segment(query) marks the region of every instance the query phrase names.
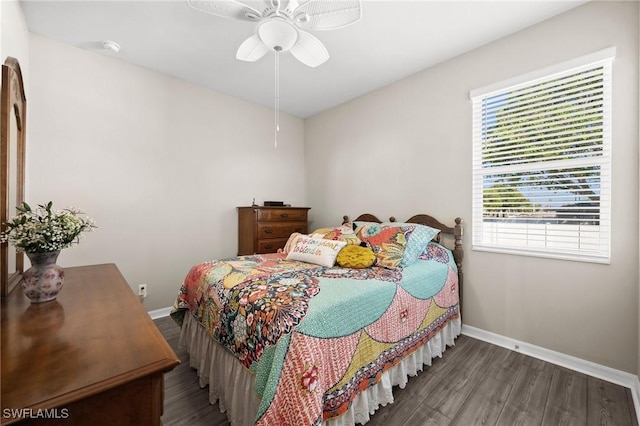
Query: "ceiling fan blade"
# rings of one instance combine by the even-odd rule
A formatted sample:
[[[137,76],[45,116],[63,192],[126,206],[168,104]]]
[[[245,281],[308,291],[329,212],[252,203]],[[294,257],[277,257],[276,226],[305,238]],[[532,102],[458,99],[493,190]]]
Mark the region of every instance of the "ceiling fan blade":
[[[343,27],[352,24],[360,19],[362,13],[360,0],[344,0],[340,1],[332,0],[311,0],[299,6],[293,13],[293,17],[294,21],[299,28],[310,30],[328,30]]]
[[[236,58],[240,60],[251,62],[256,61],[264,56],[270,49],[259,39],[257,35],[253,35],[244,41],[240,46],[237,51]]]
[[[234,0],[187,0],[187,3],[193,8],[199,11],[223,17],[233,18],[241,20],[256,21],[260,20],[262,17],[261,13],[255,9]]]
[[[329,58],[329,54],[326,48],[319,40],[310,34],[303,31],[299,31],[299,40],[291,47],[290,51],[295,58],[306,65],[312,67],[316,67],[327,61]]]

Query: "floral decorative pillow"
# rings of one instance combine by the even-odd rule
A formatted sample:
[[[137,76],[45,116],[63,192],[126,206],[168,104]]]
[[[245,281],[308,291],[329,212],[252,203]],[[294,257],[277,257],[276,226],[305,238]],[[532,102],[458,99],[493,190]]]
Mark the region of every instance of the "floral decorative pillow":
[[[381,224],[370,222],[354,222],[354,230],[359,239],[366,243],[372,249],[376,256],[376,265],[392,269],[400,267],[403,259],[407,244],[407,238],[414,229],[404,229],[401,227]]]
[[[357,236],[354,231],[351,223],[346,223],[339,227],[333,228],[321,228],[316,230],[310,234],[311,237],[332,240],[344,241],[348,244],[356,245],[360,245],[361,241]]]
[[[333,240],[328,240],[301,235],[296,238],[287,255],[287,259],[302,261],[328,267],[334,266],[337,256],[340,251],[346,244],[346,242]]]
[[[407,240],[407,244],[404,253],[400,266],[405,267],[417,261],[419,257],[423,252],[429,243],[441,231],[439,230],[425,225],[409,223],[405,223],[389,222],[382,225],[394,226],[398,226],[404,229]]]

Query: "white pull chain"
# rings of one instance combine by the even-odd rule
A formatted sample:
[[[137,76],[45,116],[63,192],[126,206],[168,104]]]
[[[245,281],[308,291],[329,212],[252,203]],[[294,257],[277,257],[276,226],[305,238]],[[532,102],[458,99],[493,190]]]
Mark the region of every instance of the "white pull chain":
[[[279,93],[280,89],[279,84],[279,50],[275,49],[275,98],[274,102],[275,116],[274,118],[275,122],[274,147],[277,148],[277,141],[279,129],[279,106],[280,100]]]

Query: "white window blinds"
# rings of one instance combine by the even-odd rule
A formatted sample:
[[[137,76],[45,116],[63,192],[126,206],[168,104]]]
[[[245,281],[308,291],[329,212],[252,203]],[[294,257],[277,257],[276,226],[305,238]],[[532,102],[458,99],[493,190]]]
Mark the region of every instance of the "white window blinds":
[[[473,249],[598,262],[609,262],[610,251],[611,191],[610,168],[611,136],[611,70],[614,48],[583,58],[581,66],[573,61],[562,70],[530,78],[520,78],[521,82],[499,89],[472,91],[473,114]]]

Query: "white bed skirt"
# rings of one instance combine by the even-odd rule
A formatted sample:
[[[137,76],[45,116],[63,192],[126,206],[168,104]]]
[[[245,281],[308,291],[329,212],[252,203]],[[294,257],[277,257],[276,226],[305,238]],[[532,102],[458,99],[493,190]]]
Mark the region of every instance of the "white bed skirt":
[[[221,413],[225,411],[232,426],[253,426],[260,400],[254,390],[254,375],[242,366],[232,354],[211,338],[206,331],[191,315],[187,313],[181,330],[180,343],[181,348],[186,348],[190,356],[190,367],[197,369],[200,387],[209,386],[209,400],[213,405],[218,400]],[[383,373],[381,380],[375,385],[357,395],[350,408],[345,414],[323,423],[328,426],[348,426],[367,423],[372,415],[379,407],[393,402],[392,386],[397,385],[401,388],[405,387],[409,376],[416,376],[418,372],[423,370],[423,365],[430,366],[432,358],[441,357],[447,346],[454,346],[454,339],[461,333],[461,321],[459,317],[447,323],[431,340],[395,366]]]

